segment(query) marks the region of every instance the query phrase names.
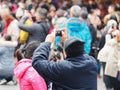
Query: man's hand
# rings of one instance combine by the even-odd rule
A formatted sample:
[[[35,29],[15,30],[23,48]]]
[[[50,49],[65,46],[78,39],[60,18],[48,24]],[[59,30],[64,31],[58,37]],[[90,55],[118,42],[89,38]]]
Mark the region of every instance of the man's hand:
[[[65,42],[66,41],[68,37],[67,31],[68,30],[64,29],[62,31],[62,38],[61,36],[62,42]]]
[[[54,29],[52,33],[47,35],[45,42],[48,42],[53,43],[55,40],[55,36],[56,38],[55,34],[55,30]]]

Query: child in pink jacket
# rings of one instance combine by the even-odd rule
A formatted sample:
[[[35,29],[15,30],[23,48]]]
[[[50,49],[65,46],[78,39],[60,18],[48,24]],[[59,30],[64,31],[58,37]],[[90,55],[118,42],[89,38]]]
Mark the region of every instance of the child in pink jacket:
[[[23,57],[22,54],[20,54],[19,50],[17,53],[17,57],[19,61],[16,65],[14,69],[14,73],[16,78],[17,78],[19,82],[20,90],[47,90],[47,86],[45,81],[35,70],[32,66],[32,62],[31,58],[35,49],[36,49],[39,44],[40,43],[33,41],[35,42],[33,42],[29,44],[28,45],[24,53],[24,57],[26,58],[21,60],[20,59],[20,58],[24,58]],[[20,56],[21,55],[21,57]]]

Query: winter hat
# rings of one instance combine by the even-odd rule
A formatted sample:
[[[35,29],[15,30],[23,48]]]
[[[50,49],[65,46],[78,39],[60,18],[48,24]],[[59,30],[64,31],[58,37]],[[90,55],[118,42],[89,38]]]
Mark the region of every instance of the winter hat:
[[[69,57],[75,57],[83,54],[84,52],[84,41],[81,40],[77,38],[73,37],[69,38],[69,39],[65,41],[64,45],[64,49],[67,55],[67,57],[71,58]]]
[[[108,21],[107,26],[114,26],[112,25],[117,26],[117,22],[114,20],[112,19]]]

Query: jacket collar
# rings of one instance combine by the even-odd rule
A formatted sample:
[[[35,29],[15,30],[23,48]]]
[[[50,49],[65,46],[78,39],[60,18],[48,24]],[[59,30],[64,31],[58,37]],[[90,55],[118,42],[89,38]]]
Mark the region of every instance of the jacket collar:
[[[71,58],[68,57],[64,60],[71,61],[76,61],[85,59],[85,57],[89,55],[86,54],[81,54],[83,55],[80,55],[76,57],[69,57]]]

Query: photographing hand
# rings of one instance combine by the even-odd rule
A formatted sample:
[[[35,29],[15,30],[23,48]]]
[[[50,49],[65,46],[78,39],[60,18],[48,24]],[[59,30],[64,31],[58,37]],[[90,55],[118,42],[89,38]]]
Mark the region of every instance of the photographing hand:
[[[53,43],[55,40],[55,31],[54,29],[52,33],[47,35],[45,42],[48,42]]]
[[[67,39],[68,38],[67,31],[68,30],[64,29],[62,31],[62,38],[61,36],[62,42],[65,42]]]

